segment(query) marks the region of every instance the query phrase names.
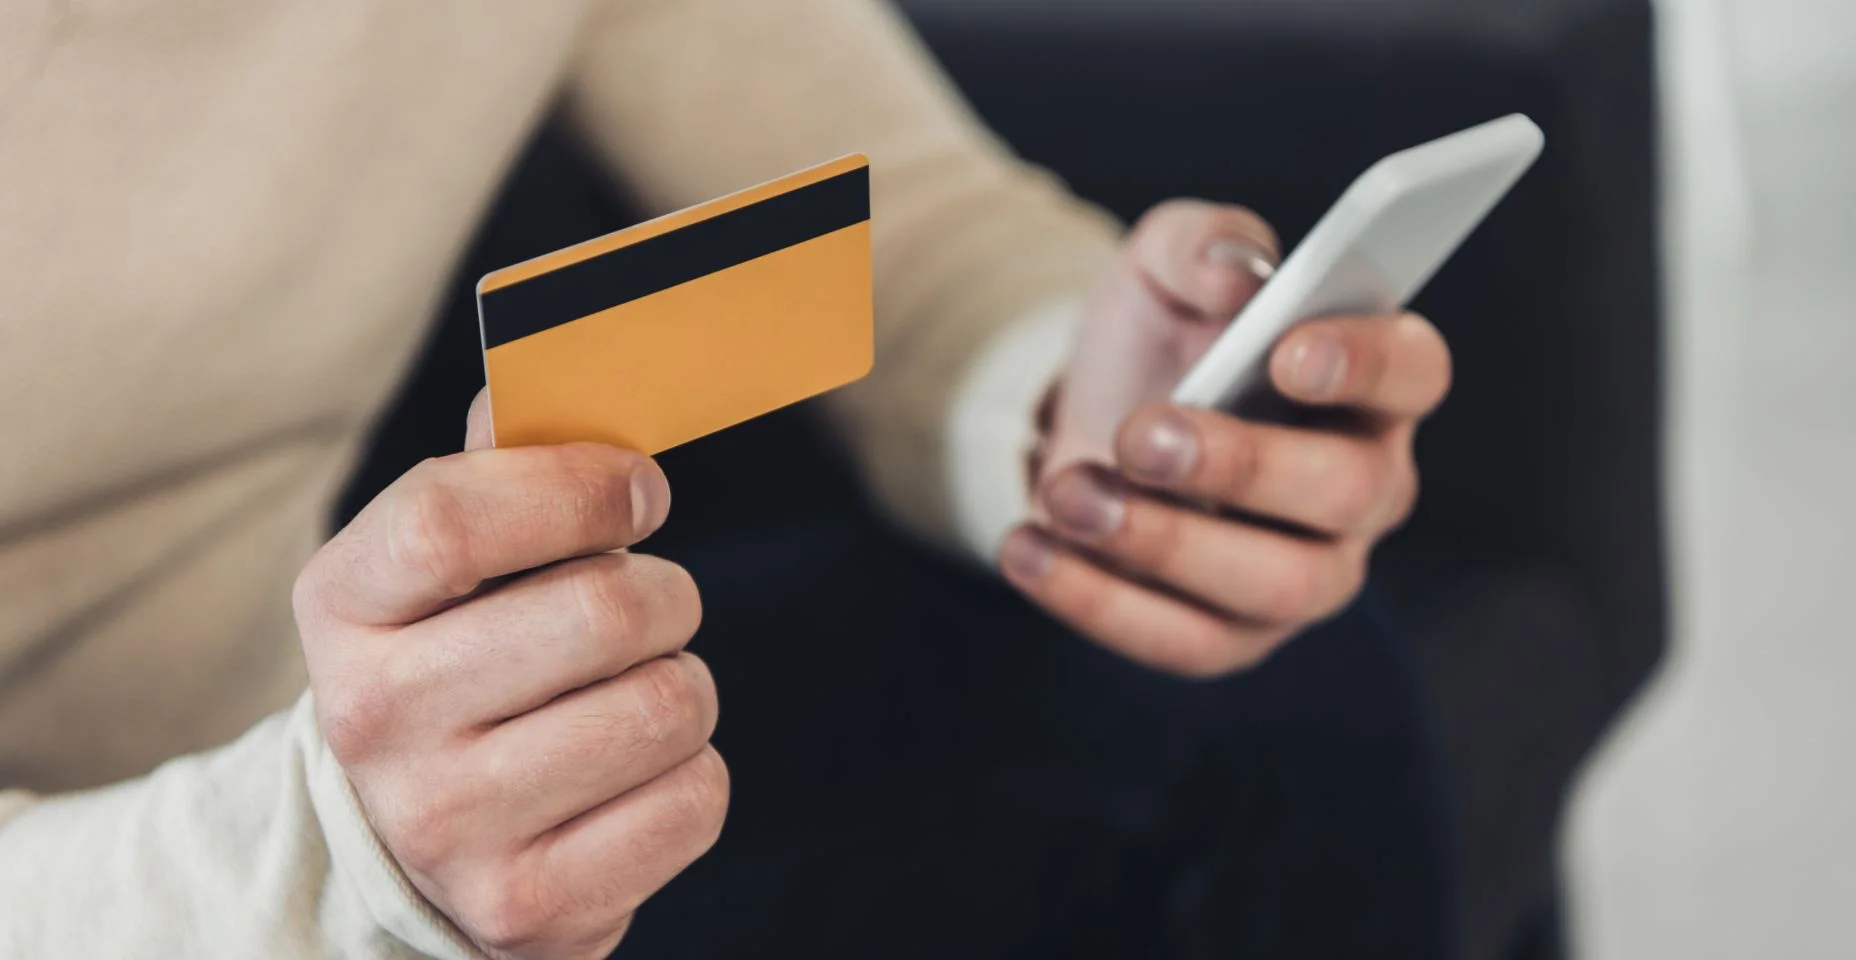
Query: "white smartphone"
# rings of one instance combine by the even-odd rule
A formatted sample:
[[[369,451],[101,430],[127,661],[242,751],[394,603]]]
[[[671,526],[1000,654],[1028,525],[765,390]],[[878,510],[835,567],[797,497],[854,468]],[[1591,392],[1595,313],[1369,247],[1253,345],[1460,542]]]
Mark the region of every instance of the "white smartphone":
[[[1175,389],[1171,401],[1180,405],[1230,410],[1265,381],[1270,348],[1297,323],[1324,316],[1389,314],[1404,308],[1539,157],[1545,137],[1531,119],[1517,113],[1387,157],[1360,176],[1310,232]]]

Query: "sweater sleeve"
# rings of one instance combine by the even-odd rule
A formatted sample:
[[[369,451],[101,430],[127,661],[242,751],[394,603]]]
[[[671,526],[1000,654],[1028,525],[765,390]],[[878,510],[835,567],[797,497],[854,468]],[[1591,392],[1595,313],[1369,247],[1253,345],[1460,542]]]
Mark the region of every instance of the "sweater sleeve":
[[[841,155],[861,151],[871,159],[876,285],[876,363],[870,377],[829,397],[823,407],[879,501],[912,530],[941,544],[985,552],[1023,490],[1015,459],[999,454],[1029,429],[1032,403],[1068,348],[1067,337],[1048,335],[1053,314],[1088,291],[1114,255],[1120,228],[1107,215],[1073,198],[1056,179],[1019,161],[979,123],[897,14],[878,0],[615,0],[591,21],[570,75],[567,114],[619,181],[645,206],[660,211],[683,207]],[[1002,357],[1035,356],[1015,383],[1001,381]]]
[[[225,748],[172,761],[145,777],[91,792],[40,798],[17,792],[0,796],[0,957],[349,958],[379,960],[420,957],[475,960],[482,955],[416,892],[375,837],[339,767],[322,741],[307,693],[292,711],[271,717]]]

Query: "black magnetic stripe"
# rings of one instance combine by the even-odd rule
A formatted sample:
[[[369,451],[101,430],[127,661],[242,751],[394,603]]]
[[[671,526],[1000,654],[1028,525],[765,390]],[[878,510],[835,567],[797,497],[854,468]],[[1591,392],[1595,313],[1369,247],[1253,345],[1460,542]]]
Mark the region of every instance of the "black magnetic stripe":
[[[666,289],[870,219],[868,167],[860,168],[480,295],[484,349],[495,347]]]

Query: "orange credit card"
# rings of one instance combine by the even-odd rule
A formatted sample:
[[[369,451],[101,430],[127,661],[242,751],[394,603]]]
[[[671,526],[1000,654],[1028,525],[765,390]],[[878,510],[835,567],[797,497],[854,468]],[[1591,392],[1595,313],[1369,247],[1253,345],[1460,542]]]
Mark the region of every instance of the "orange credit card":
[[[853,155],[491,273],[476,288],[496,445],[503,447],[593,440],[653,454],[854,381],[868,372],[873,361],[873,312],[868,162]]]

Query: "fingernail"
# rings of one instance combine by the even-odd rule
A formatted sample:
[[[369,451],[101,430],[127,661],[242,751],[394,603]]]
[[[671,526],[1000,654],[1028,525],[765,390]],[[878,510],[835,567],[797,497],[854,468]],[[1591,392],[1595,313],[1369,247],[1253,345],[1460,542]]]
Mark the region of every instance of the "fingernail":
[[[1276,270],[1275,254],[1258,245],[1245,241],[1224,239],[1210,242],[1204,250],[1205,259],[1214,264],[1244,270],[1260,280],[1268,280]]]
[[[1054,550],[1044,537],[1028,529],[1021,529],[1011,534],[1002,546],[1000,553],[1000,565],[1015,578],[1027,581],[1034,581],[1042,578],[1048,571],[1054,558]]]
[[[648,467],[635,469],[630,479],[629,488],[631,518],[635,531],[641,534],[653,531],[661,525],[668,511],[670,493],[667,482],[659,470]]]
[[[1326,336],[1304,338],[1294,347],[1290,360],[1290,386],[1300,396],[1307,398],[1319,398],[1327,396],[1338,390],[1345,376],[1347,359],[1344,349],[1335,338]]]
[[[1109,489],[1089,471],[1078,469],[1063,473],[1053,481],[1046,491],[1044,499],[1054,524],[1060,531],[1085,541],[1099,540],[1113,533],[1121,527],[1126,513],[1126,502],[1119,492]]]
[[[1144,416],[1144,420],[1131,430],[1127,448],[1122,453],[1122,468],[1137,481],[1158,485],[1172,484],[1186,477],[1196,465],[1199,454],[1198,438],[1192,426],[1183,415],[1172,409],[1163,409]]]

